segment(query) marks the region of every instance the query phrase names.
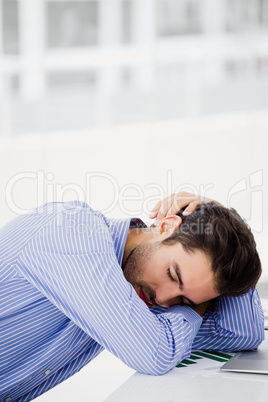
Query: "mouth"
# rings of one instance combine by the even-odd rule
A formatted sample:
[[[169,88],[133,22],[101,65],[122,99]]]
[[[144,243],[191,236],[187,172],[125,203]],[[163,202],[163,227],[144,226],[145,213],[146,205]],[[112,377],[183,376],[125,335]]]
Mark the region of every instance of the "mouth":
[[[141,286],[138,293],[138,296],[148,305],[146,306],[152,307],[154,304],[149,297],[143,290]]]

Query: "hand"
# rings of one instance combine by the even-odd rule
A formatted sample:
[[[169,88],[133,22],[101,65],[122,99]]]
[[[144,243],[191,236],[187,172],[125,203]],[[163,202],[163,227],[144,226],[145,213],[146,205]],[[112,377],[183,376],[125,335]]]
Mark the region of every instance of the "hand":
[[[191,214],[197,207],[201,203],[208,203],[212,201],[212,199],[196,195],[186,192],[182,192],[178,193],[174,193],[162,200],[158,202],[152,210],[149,216],[153,220],[155,218],[158,222],[165,217],[170,215],[174,215],[178,213],[182,208],[186,206],[186,208],[183,213],[184,216]],[[217,201],[216,203],[220,205]]]

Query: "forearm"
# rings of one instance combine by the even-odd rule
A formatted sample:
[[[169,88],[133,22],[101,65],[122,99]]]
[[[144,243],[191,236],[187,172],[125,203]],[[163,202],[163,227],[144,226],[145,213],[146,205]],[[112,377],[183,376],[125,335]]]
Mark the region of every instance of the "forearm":
[[[245,295],[238,297],[220,297],[216,302],[214,308],[207,311],[203,317],[203,322],[193,343],[193,348],[200,349],[214,349],[230,351],[249,349],[253,349],[259,346],[264,338],[264,334],[263,313],[258,294],[255,289]]]

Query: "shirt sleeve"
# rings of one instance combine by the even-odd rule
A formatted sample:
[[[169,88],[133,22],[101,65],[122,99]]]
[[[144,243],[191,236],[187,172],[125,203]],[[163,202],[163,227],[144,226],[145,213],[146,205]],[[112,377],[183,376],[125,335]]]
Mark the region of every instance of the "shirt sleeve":
[[[134,289],[126,280],[115,256],[114,247],[108,228],[100,214],[94,213],[80,209],[63,213],[57,219],[53,219],[40,230],[26,245],[20,255],[16,265],[19,272],[71,320],[92,338],[132,368],[142,373],[157,375],[166,373],[182,360],[190,355],[193,341],[202,322],[202,318],[190,308],[185,306],[176,306],[169,309],[165,313],[156,315],[152,313],[145,303],[139,298]]]
[[[210,349],[217,350],[234,351],[250,349],[254,349],[258,347],[264,339],[264,317],[262,308],[257,290],[253,289],[245,295],[237,297],[220,297],[217,299],[213,310],[208,310],[203,318],[203,322],[193,343],[193,348],[198,349]]]

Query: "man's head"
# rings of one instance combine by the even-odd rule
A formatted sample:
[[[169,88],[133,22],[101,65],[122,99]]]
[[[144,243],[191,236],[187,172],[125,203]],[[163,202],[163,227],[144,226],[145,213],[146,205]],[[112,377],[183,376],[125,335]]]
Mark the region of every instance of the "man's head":
[[[212,299],[220,295],[230,295],[237,296],[245,293],[255,286],[261,274],[261,266],[254,239],[250,229],[236,212],[210,202],[209,204],[201,204],[190,216],[171,216],[163,219],[156,228],[151,228],[147,231],[131,236],[126,246],[123,263],[124,274],[127,280],[132,284],[139,295],[148,305],[161,305],[170,306],[174,304],[199,304]]]

